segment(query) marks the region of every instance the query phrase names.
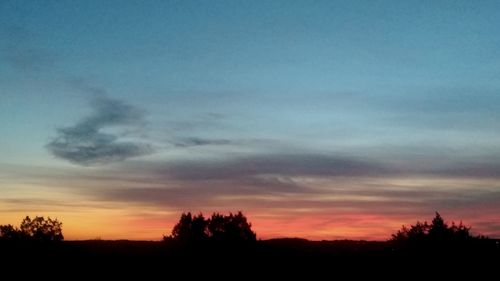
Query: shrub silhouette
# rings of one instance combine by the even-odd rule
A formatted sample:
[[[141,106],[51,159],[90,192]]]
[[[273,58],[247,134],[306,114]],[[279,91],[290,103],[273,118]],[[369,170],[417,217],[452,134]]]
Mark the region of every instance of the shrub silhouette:
[[[409,227],[403,226],[402,229],[393,234],[391,241],[399,245],[413,246],[438,245],[448,245],[462,243],[476,238],[470,235],[470,227],[465,226],[461,221],[457,226],[453,221],[451,227],[447,225],[440,214],[437,211],[436,214],[431,223],[431,224],[419,222]]]
[[[46,220],[43,216],[41,217],[36,217],[32,219],[28,216],[26,216],[21,223],[19,228],[15,227],[11,225],[0,225],[0,240],[7,240],[11,241],[16,240],[45,241],[61,241],[65,238],[62,233],[62,223],[56,219],[51,219],[49,216]]]
[[[172,231],[172,235],[168,237],[164,237],[164,240],[173,239],[177,241],[190,243],[195,242],[207,241],[228,242],[252,242],[256,241],[256,234],[251,230],[251,225],[241,211],[236,214],[222,215],[218,213],[213,213],[210,219],[205,219],[201,213],[196,216],[194,216],[189,212],[182,214],[179,221],[174,227]]]

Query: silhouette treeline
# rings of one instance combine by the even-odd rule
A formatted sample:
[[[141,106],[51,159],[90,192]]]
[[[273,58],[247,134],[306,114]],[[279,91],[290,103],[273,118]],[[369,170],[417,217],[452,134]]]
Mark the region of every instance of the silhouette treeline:
[[[219,213],[213,213],[211,217],[206,220],[202,213],[193,216],[190,212],[182,214],[179,221],[173,228],[171,236],[164,236],[164,240],[167,241],[172,240],[184,243],[197,243],[207,241],[230,243],[252,242],[256,242],[256,233],[251,229],[251,225],[241,211],[235,214],[223,215]]]
[[[56,219],[51,219],[49,216],[46,220],[43,216],[37,216],[32,219],[28,216],[26,216],[21,223],[19,228],[11,225],[0,225],[0,240],[13,241],[40,241],[44,242],[53,241],[62,241],[64,238],[62,231],[62,222]]]
[[[466,226],[461,222],[457,224],[451,221],[451,225],[447,224],[439,213],[437,211],[430,225],[427,221],[423,222],[418,221],[409,227],[403,226],[400,230],[393,234],[390,240],[396,247],[404,248],[427,249],[439,250],[445,248],[453,248],[465,246],[475,243],[478,240],[485,239],[488,237],[480,236],[474,236],[470,234],[471,227]]]
[[[393,273],[400,280],[399,272],[421,274],[424,268],[433,268],[433,278],[440,272],[450,279],[450,271],[442,263],[451,264],[461,270],[451,271],[462,276],[467,269],[474,274],[474,280],[489,280],[476,275],[481,272],[497,274],[500,257],[500,240],[470,235],[470,227],[461,224],[447,223],[439,214],[429,223],[420,223],[402,228],[386,241],[358,241],[350,240],[320,241],[292,238],[257,240],[249,220],[241,213],[225,215],[215,213],[207,219],[201,214],[183,213],[169,235],[161,241],[97,240],[62,241],[62,225],[59,221],[40,217],[24,219],[19,228],[8,225],[0,225],[0,267],[9,269],[21,266],[24,274],[29,271],[37,279],[49,269],[65,268],[71,272],[88,273],[90,279],[104,272],[115,278],[118,273],[127,278],[137,273],[141,279],[150,279],[166,272],[175,272],[188,276],[214,276],[218,279],[248,277],[258,279],[273,273],[280,279],[305,275],[313,279],[319,279],[333,272],[337,275],[344,272],[350,277],[356,273],[381,274],[388,281],[387,275]],[[37,241],[61,241],[58,243],[41,243]],[[151,278],[146,278],[143,274],[150,274]]]

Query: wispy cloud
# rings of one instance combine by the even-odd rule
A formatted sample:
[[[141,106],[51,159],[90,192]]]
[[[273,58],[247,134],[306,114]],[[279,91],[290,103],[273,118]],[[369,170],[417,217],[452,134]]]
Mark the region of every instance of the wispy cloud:
[[[128,140],[129,141],[120,140],[119,135],[111,133],[102,132],[103,129],[108,128],[120,127],[126,129],[135,126],[141,125],[144,121],[142,111],[133,106],[117,100],[106,97],[95,97],[90,101],[94,112],[89,116],[84,118],[72,126],[57,129],[57,135],[51,142],[46,145],[47,149],[55,156],[69,161],[73,163],[86,166],[101,163],[106,163],[124,160],[128,158],[149,154],[153,152],[152,146],[146,143]]]
[[[173,145],[177,147],[190,147],[195,146],[214,145],[229,145],[234,143],[234,142],[228,139],[210,139],[198,137],[185,137],[183,138],[178,138],[173,141],[172,142]]]
[[[475,202],[486,202],[486,199],[498,202],[498,188],[497,177],[485,177],[496,165],[477,167],[477,171],[473,171],[457,178],[457,173],[462,170],[458,164],[445,167],[428,165],[426,169],[413,169],[400,164],[389,164],[378,161],[363,161],[357,158],[325,155],[303,152],[294,154],[277,154],[237,156],[229,155],[222,159],[202,160],[181,160],[151,163],[143,162],[131,162],[121,166],[122,172],[139,180],[124,186],[113,186],[98,193],[107,200],[111,199],[174,207],[212,208],[219,206],[242,206],[291,209],[296,208],[305,208],[328,209],[334,205],[340,208],[358,208],[370,211],[383,207],[392,212],[400,212],[411,209],[434,210],[460,208]]]
[[[168,165],[163,172],[177,179],[196,180],[235,178],[263,175],[302,175],[345,176],[362,176],[386,174],[385,168],[381,165],[373,163],[369,163],[353,159],[340,157],[302,153],[292,154],[256,155],[245,157],[240,157],[218,161],[190,161],[178,162],[173,165]]]

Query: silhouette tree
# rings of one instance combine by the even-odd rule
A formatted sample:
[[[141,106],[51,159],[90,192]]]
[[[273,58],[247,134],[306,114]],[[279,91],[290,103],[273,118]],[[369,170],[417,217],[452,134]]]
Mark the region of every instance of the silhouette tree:
[[[7,225],[0,225],[0,239],[3,240],[19,240],[21,237],[21,233],[19,229],[9,224]]]
[[[215,241],[220,242],[249,242],[256,241],[256,234],[251,230],[251,225],[241,211],[236,214],[229,213],[229,215],[225,216],[218,213],[213,213],[210,219],[205,219],[201,213],[197,216],[192,216],[190,212],[186,213],[183,213],[179,221],[174,227],[170,237],[164,237],[164,240],[172,239],[183,242]]]
[[[11,225],[0,225],[0,238],[4,240],[25,240],[48,241],[61,241],[65,238],[62,233],[62,223],[56,219],[51,219],[49,216],[46,220],[44,217],[36,217],[32,219],[28,216],[26,216],[21,223],[19,228],[14,227]]]
[[[464,225],[463,224],[461,220],[458,226],[453,222],[452,221],[452,225],[450,229],[453,234],[454,234],[455,239],[462,240],[466,240],[471,238],[470,231],[471,227],[468,227]]]
[[[208,231],[211,239],[215,241],[221,241],[225,240],[226,218],[222,215],[218,213],[213,213],[211,217],[208,221]]]
[[[207,222],[201,213],[197,216],[193,216],[190,212],[186,213],[183,213],[178,223],[174,227],[172,231],[172,238],[179,241],[188,242],[202,241],[208,239],[207,229]]]
[[[414,246],[431,245],[435,247],[439,245],[447,245],[461,243],[475,238],[470,235],[470,227],[465,226],[461,221],[459,225],[456,225],[453,221],[451,227],[449,227],[440,214],[437,212],[430,225],[426,222],[422,223],[417,221],[416,225],[411,225],[410,228],[403,226],[402,229],[393,234],[391,241],[399,245]]]
[[[224,241],[239,242],[252,241],[256,241],[256,235],[251,229],[251,224],[247,220],[247,218],[243,215],[241,211],[234,215],[231,212],[229,216],[224,216],[224,224],[223,233]]]
[[[191,234],[192,216],[190,212],[186,213],[183,213],[179,221],[174,227],[172,231],[172,238],[180,240],[183,239],[187,239]]]
[[[193,240],[198,241],[203,241],[207,240],[208,236],[207,226],[208,224],[203,215],[201,213],[197,215],[199,216],[194,216],[192,220],[191,231],[193,238]]]
[[[451,237],[453,234],[448,226],[444,221],[444,220],[441,215],[437,212],[430,226],[428,231],[428,235],[431,241],[440,241],[445,240]]]
[[[402,226],[402,229],[397,232],[397,233],[392,235],[392,240],[399,241],[420,241],[424,240],[427,235],[429,230],[429,226],[426,222],[422,223],[418,221],[417,222],[417,223],[409,228],[405,227],[407,226]]]

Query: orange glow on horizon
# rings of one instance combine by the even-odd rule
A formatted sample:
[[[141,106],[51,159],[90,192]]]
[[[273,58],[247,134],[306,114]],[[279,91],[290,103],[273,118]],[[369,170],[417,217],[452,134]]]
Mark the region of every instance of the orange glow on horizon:
[[[348,213],[336,216],[332,215],[320,215],[284,216],[277,215],[273,216],[255,213],[244,213],[252,224],[253,230],[257,233],[258,239],[282,238],[286,237],[303,238],[313,240],[332,240],[341,239],[364,240],[377,240],[381,241],[389,239],[394,232],[400,229],[402,225],[414,224],[418,220],[423,221],[432,219],[432,213],[426,218],[405,219],[401,217],[386,217],[374,214]],[[176,223],[180,214],[174,213],[163,215],[159,215],[155,218],[126,218],[119,214],[98,215],[95,213],[89,216],[70,214],[56,217],[63,222],[63,232],[66,240],[83,240],[92,239],[115,240],[119,239],[140,240],[161,240],[164,235],[170,235],[171,230]],[[480,220],[472,218],[467,218],[462,221],[467,225],[472,225],[474,233],[488,234],[479,227],[475,227],[475,223],[480,225]],[[17,225],[25,215],[12,215],[2,218],[2,224],[9,223]],[[458,223],[455,216],[448,218],[447,213],[442,213],[449,224],[453,220]]]
[[[410,225],[418,221],[430,221],[434,215],[434,208],[425,205],[425,200],[417,198],[407,199],[408,195],[401,199],[383,196],[383,192],[373,194],[365,191],[362,184],[352,185],[339,179],[335,182],[313,178],[301,178],[314,190],[319,192],[308,194],[294,193],[255,195],[214,196],[212,201],[203,202],[209,206],[200,206],[183,209],[153,204],[105,200],[57,189],[53,190],[45,186],[36,186],[29,184],[14,184],[16,192],[4,193],[0,207],[0,224],[11,224],[17,226],[25,216],[42,216],[56,218],[63,222],[63,233],[66,240],[104,239],[161,240],[164,234],[168,236],[183,211],[202,212],[207,218],[214,212],[226,213],[242,210],[249,220],[259,239],[286,237],[296,237],[317,240],[350,239],[377,240],[386,240],[403,225]],[[472,227],[472,233],[494,237],[500,237],[498,218],[500,207],[491,202],[478,201],[463,206],[459,205],[438,209],[447,222],[461,222]],[[447,191],[458,182],[445,179],[417,179],[373,179],[369,182],[384,186],[391,186],[397,192],[432,192],[432,197],[442,191]],[[476,192],[487,192],[495,183],[469,180],[466,184],[479,186]],[[329,187],[338,187],[337,192],[326,193]],[[440,190],[428,190],[427,185],[439,186]],[[342,193],[345,189],[349,189],[349,193]]]
[[[257,233],[258,239],[282,238],[286,237],[303,238],[313,240],[332,240],[341,239],[364,240],[386,240],[403,225],[413,224],[418,220],[423,221],[432,219],[432,213],[427,217],[408,219],[396,217],[386,217],[379,215],[355,213],[345,214],[339,216],[317,215],[312,216],[306,215],[289,217],[285,216],[272,216],[254,213],[244,213],[252,224],[252,229]],[[46,214],[63,222],[63,232],[66,240],[81,240],[94,239],[115,240],[119,239],[140,240],[161,240],[164,235],[169,235],[179,216],[177,213],[151,219],[145,218],[125,218],[119,214],[100,214],[94,213],[89,216],[70,214],[59,216]],[[486,235],[492,235],[479,227],[482,219],[467,217],[462,220],[464,224],[472,226],[473,233],[480,233]],[[3,216],[1,224],[10,224],[17,225],[26,215],[14,214]],[[449,224],[453,220],[458,223],[457,216],[448,217],[446,213],[441,213]],[[488,217],[481,218],[487,221]]]

